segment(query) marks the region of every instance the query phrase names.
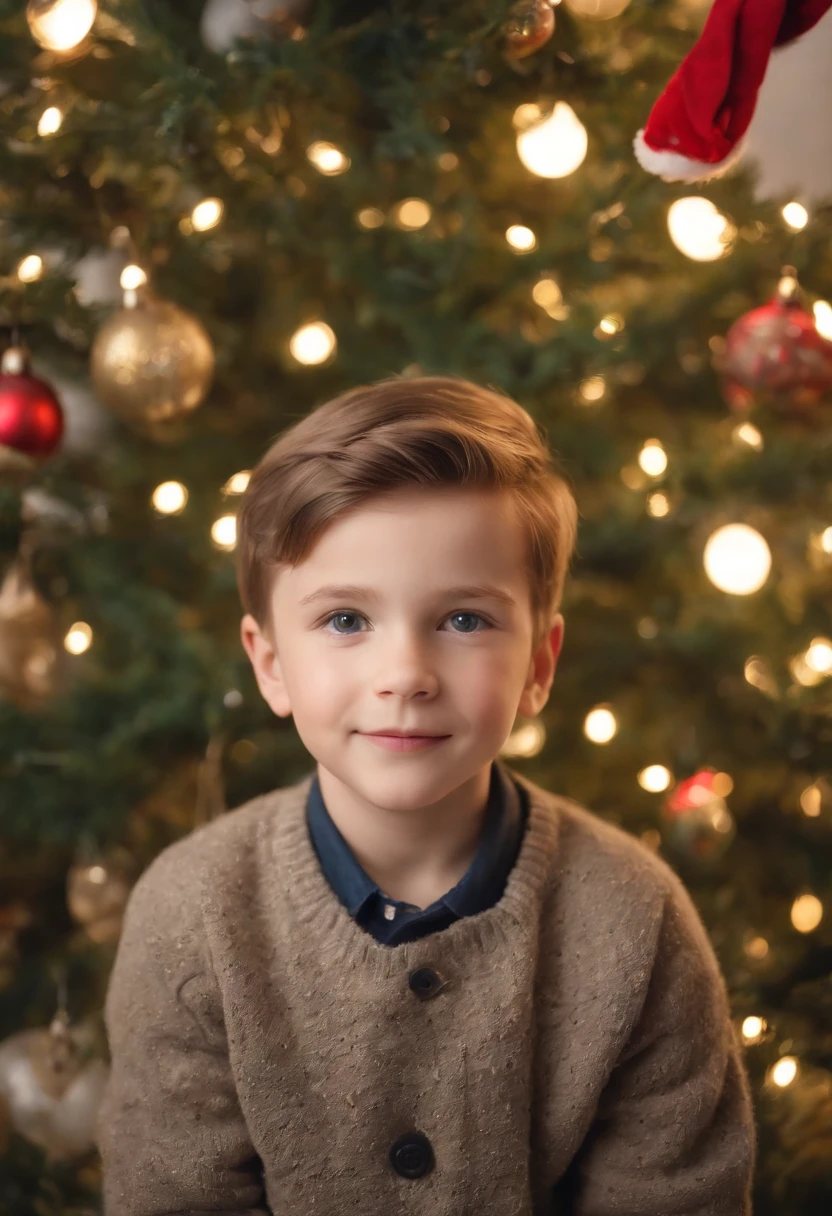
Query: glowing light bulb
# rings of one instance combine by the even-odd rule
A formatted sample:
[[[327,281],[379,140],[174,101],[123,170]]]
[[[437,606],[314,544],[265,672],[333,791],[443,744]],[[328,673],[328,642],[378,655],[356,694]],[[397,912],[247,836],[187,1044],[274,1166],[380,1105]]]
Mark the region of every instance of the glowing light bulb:
[[[804,815],[808,818],[816,818],[821,815],[822,805],[822,796],[820,787],[816,784],[814,784],[805,788],[800,795],[800,805]]]
[[[768,942],[762,936],[756,936],[744,946],[745,953],[751,958],[757,961],[761,961],[768,954],[769,948]]]
[[[399,227],[408,230],[417,230],[425,226],[430,220],[432,212],[428,203],[418,198],[408,198],[399,203],[396,209],[396,222]]]
[[[233,550],[236,545],[236,517],[232,515],[226,515],[217,519],[212,526],[211,531],[212,541],[217,548],[228,551]]]
[[[621,331],[624,327],[624,320],[619,314],[611,314],[602,318],[598,324],[598,328],[602,334],[609,337],[614,335]]]
[[[507,242],[515,249],[520,252],[528,252],[534,249],[537,244],[537,239],[533,231],[527,227],[522,225],[512,225],[507,229],[505,234]]]
[[[185,486],[177,481],[168,481],[157,486],[153,493],[151,501],[155,509],[161,514],[167,515],[180,513],[184,508],[188,500],[188,492]]]
[[[251,474],[249,470],[244,470],[232,475],[225,484],[222,492],[226,495],[239,495],[244,493],[248,486]]]
[[[823,916],[823,905],[817,897],[811,894],[804,894],[794,901],[791,911],[791,920],[794,928],[803,933],[812,932],[820,923]]]
[[[664,766],[656,764],[647,767],[639,772],[637,779],[640,786],[648,792],[662,792],[669,788],[672,778],[671,771]]]
[[[295,332],[290,341],[290,350],[293,357],[300,363],[307,365],[316,365],[324,362],[336,348],[336,338],[332,329],[325,323],[320,321],[306,324]]]
[[[774,1065],[770,1071],[770,1076],[775,1085],[782,1088],[786,1087],[794,1081],[798,1071],[798,1067],[796,1059],[790,1056],[784,1056]]]
[[[543,747],[546,736],[545,727],[537,718],[518,727],[512,732],[500,751],[503,756],[529,757],[539,754]]]
[[[75,622],[70,628],[65,637],[64,642],[65,650],[74,655],[79,655],[88,650],[92,642],[93,633],[91,628],[86,622]]]
[[[131,263],[123,268],[120,277],[120,286],[126,291],[133,291],[147,283],[147,274],[140,266]]]
[[[825,528],[820,537],[820,546],[823,552],[832,556],[832,526]]]
[[[658,492],[650,495],[648,499],[646,508],[649,514],[655,518],[661,518],[670,513],[670,501],[666,494]]]
[[[37,255],[32,254],[22,259],[17,268],[17,274],[19,279],[23,282],[33,282],[40,278],[43,272],[43,260]]]
[[[561,178],[573,173],[583,162],[587,152],[588,142],[586,130],[570,106],[563,102],[557,102],[551,115],[534,123],[519,132],[516,142],[518,155],[524,166],[537,176],[547,178]]]
[[[218,225],[222,217],[224,208],[221,199],[212,197],[204,199],[193,208],[191,215],[191,222],[195,231],[206,231]]]
[[[757,1016],[748,1016],[743,1021],[741,1031],[744,1042],[750,1045],[760,1041],[766,1028],[766,1024],[765,1020]]]
[[[691,196],[677,200],[669,207],[667,220],[670,237],[677,249],[692,260],[703,261],[716,260],[726,255],[736,234],[736,230],[729,220],[721,214],[710,200],[700,196]]]
[[[603,376],[599,375],[586,378],[582,381],[579,387],[579,394],[582,399],[587,402],[595,402],[601,400],[605,394],[606,390],[606,382]]]
[[[551,318],[559,320],[564,318],[569,312],[564,305],[561,289],[554,278],[547,276],[537,281],[532,289],[532,298]]]
[[[338,175],[348,170],[351,163],[350,159],[336,146],[326,141],[316,141],[307,147],[307,157],[319,172],[325,175]]]
[[[641,468],[649,475],[653,477],[661,476],[665,472],[668,463],[665,451],[660,441],[656,439],[647,439],[639,454],[638,461]]]
[[[357,214],[357,220],[360,226],[368,230],[378,228],[384,224],[384,213],[378,208],[368,207],[360,210]]]
[[[805,654],[804,658],[807,665],[812,671],[824,676],[832,675],[832,641],[824,636],[813,639]]]
[[[39,135],[43,137],[55,134],[61,127],[63,120],[63,115],[61,110],[56,106],[52,106],[43,111],[38,122],[37,130]]]
[[[813,305],[813,311],[816,330],[822,337],[828,340],[832,340],[832,307],[826,300],[817,300]]]
[[[731,434],[735,442],[744,444],[757,450],[762,450],[764,445],[762,436],[757,427],[750,423],[745,422],[735,427]]]
[[[615,715],[608,707],[597,706],[587,714],[584,724],[584,732],[587,738],[591,741],[598,744],[607,744],[617,733],[618,725]]]
[[[799,231],[803,229],[808,222],[809,217],[807,209],[803,205],[793,200],[784,206],[781,213],[788,227],[793,231]]]
[[[709,579],[717,588],[730,594],[747,595],[759,590],[767,580],[771,567],[771,553],[767,542],[756,530],[745,524],[731,524],[720,528],[709,538],[704,551],[704,566]]]
[[[27,19],[32,35],[41,46],[50,50],[67,51],[81,43],[92,27],[97,11],[97,0],[29,0],[27,7]]]

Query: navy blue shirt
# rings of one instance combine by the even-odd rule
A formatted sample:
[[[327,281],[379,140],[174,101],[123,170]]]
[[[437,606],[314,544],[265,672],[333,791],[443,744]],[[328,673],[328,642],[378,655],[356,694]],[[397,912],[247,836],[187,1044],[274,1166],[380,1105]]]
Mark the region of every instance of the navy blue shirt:
[[[501,898],[510,872],[518,855],[529,812],[527,797],[498,760],[492,763],[489,791],[482,832],[476,853],[466,873],[450,891],[425,909],[387,897],[359,864],[346,841],[332,820],[323,799],[317,775],[313,779],[307,801],[307,824],[312,843],[325,876],[340,901],[357,923],[382,944],[393,945],[412,941],[443,929],[462,917],[474,915],[491,907]]]

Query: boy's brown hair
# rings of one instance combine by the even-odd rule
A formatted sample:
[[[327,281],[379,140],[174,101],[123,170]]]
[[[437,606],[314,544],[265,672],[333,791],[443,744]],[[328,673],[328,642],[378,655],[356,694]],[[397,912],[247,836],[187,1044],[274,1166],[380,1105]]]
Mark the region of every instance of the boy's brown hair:
[[[315,409],[280,435],[253,471],[237,517],[238,583],[243,608],[268,632],[272,577],[280,564],[297,565],[308,556],[329,522],[375,496],[402,486],[452,486],[508,490],[515,498],[528,540],[527,558],[533,619],[533,651],[545,637],[559,608],[577,531],[577,505],[568,484],[555,468],[544,431],[520,405],[502,393],[454,376],[392,377],[345,392]]]

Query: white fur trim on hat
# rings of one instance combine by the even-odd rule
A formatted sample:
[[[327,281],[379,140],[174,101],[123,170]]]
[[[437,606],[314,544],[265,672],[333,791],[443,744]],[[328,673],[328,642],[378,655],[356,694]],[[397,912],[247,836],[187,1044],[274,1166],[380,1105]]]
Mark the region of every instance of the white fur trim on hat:
[[[636,159],[645,170],[661,177],[663,181],[672,182],[681,181],[685,182],[706,181],[723,175],[740,159],[745,145],[745,140],[741,140],[722,161],[712,164],[696,160],[675,152],[654,149],[648,146],[644,139],[643,127],[635,136],[633,143]]]

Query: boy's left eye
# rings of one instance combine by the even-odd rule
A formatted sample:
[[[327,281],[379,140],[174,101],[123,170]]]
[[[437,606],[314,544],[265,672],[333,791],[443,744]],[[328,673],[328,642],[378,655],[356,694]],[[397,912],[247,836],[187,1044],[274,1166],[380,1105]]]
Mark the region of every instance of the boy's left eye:
[[[330,614],[321,624],[323,628],[337,621],[343,623],[344,617],[348,620],[365,620],[361,613],[351,610],[340,610]],[[478,613],[463,611],[458,611],[449,615],[446,620],[461,620],[479,622],[487,630],[492,627],[490,622]],[[337,635],[344,636],[352,636],[356,631],[347,627],[346,629],[334,628],[333,632]],[[471,633],[482,632],[484,629],[470,628],[454,629],[455,633]]]

